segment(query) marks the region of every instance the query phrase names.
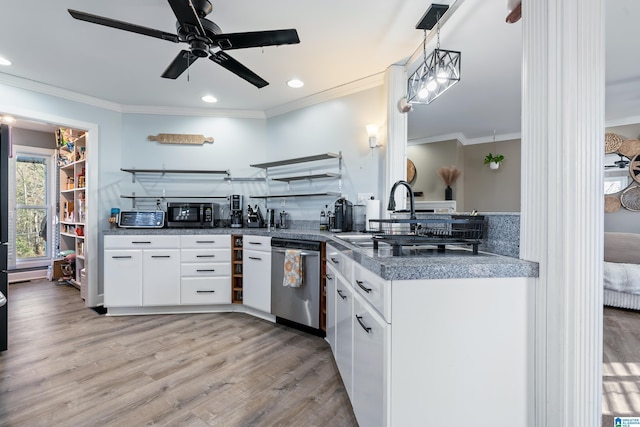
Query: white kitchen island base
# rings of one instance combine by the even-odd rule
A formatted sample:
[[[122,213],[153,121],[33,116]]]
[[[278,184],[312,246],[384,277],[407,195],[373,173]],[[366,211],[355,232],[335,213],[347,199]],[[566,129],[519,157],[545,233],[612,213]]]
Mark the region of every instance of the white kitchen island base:
[[[470,425],[498,427],[518,427],[533,426],[533,335],[532,324],[533,280],[529,278],[492,278],[488,279],[457,279],[406,281],[392,281],[392,326],[390,356],[390,426],[425,426]]]

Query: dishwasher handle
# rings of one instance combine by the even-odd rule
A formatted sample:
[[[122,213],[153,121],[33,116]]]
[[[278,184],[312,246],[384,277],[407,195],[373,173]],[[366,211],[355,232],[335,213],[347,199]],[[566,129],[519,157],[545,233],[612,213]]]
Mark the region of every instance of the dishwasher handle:
[[[301,253],[301,257],[302,256],[316,257],[320,255],[319,252],[310,252],[302,251]],[[272,248],[272,252],[279,253],[286,253],[286,249]]]

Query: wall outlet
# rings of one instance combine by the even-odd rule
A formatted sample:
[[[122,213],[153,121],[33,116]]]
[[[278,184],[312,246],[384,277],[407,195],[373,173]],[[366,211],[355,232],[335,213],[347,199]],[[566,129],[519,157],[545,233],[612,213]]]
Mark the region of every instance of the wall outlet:
[[[282,198],[281,201],[280,206],[284,208],[285,206],[285,200],[287,199]]]
[[[357,203],[360,204],[364,204],[373,197],[373,193],[358,193]]]

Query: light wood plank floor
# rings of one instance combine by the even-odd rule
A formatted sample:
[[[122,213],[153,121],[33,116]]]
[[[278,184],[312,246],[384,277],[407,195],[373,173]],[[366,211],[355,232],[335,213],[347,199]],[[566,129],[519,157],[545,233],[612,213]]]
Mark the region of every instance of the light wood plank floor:
[[[640,312],[609,307],[605,307],[603,318],[603,336],[604,340],[603,353],[603,410],[602,425],[608,427],[614,426],[614,416],[640,417]]]
[[[108,317],[85,308],[77,289],[44,280],[9,285],[9,350],[0,354],[0,426],[117,426],[165,425],[173,426],[357,426],[350,403],[327,344],[323,339],[239,313]]]

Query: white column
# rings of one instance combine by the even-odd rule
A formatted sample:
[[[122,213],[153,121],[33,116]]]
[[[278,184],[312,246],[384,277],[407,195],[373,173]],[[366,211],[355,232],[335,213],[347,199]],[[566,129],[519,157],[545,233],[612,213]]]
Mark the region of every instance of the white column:
[[[536,285],[535,312],[535,425],[549,427],[600,427],[601,413],[603,210],[604,88],[604,0],[524,0],[523,4],[522,177],[521,258],[539,262],[540,272]]]
[[[382,176],[384,180],[382,191],[382,216],[387,217],[386,210],[390,189],[397,180],[406,180],[406,163],[407,131],[407,114],[401,113],[397,107],[398,101],[407,93],[407,76],[405,67],[401,65],[392,65],[385,72],[385,85],[387,93],[387,114],[385,154],[385,164]],[[404,204],[406,191],[398,190],[397,206],[399,210]]]

